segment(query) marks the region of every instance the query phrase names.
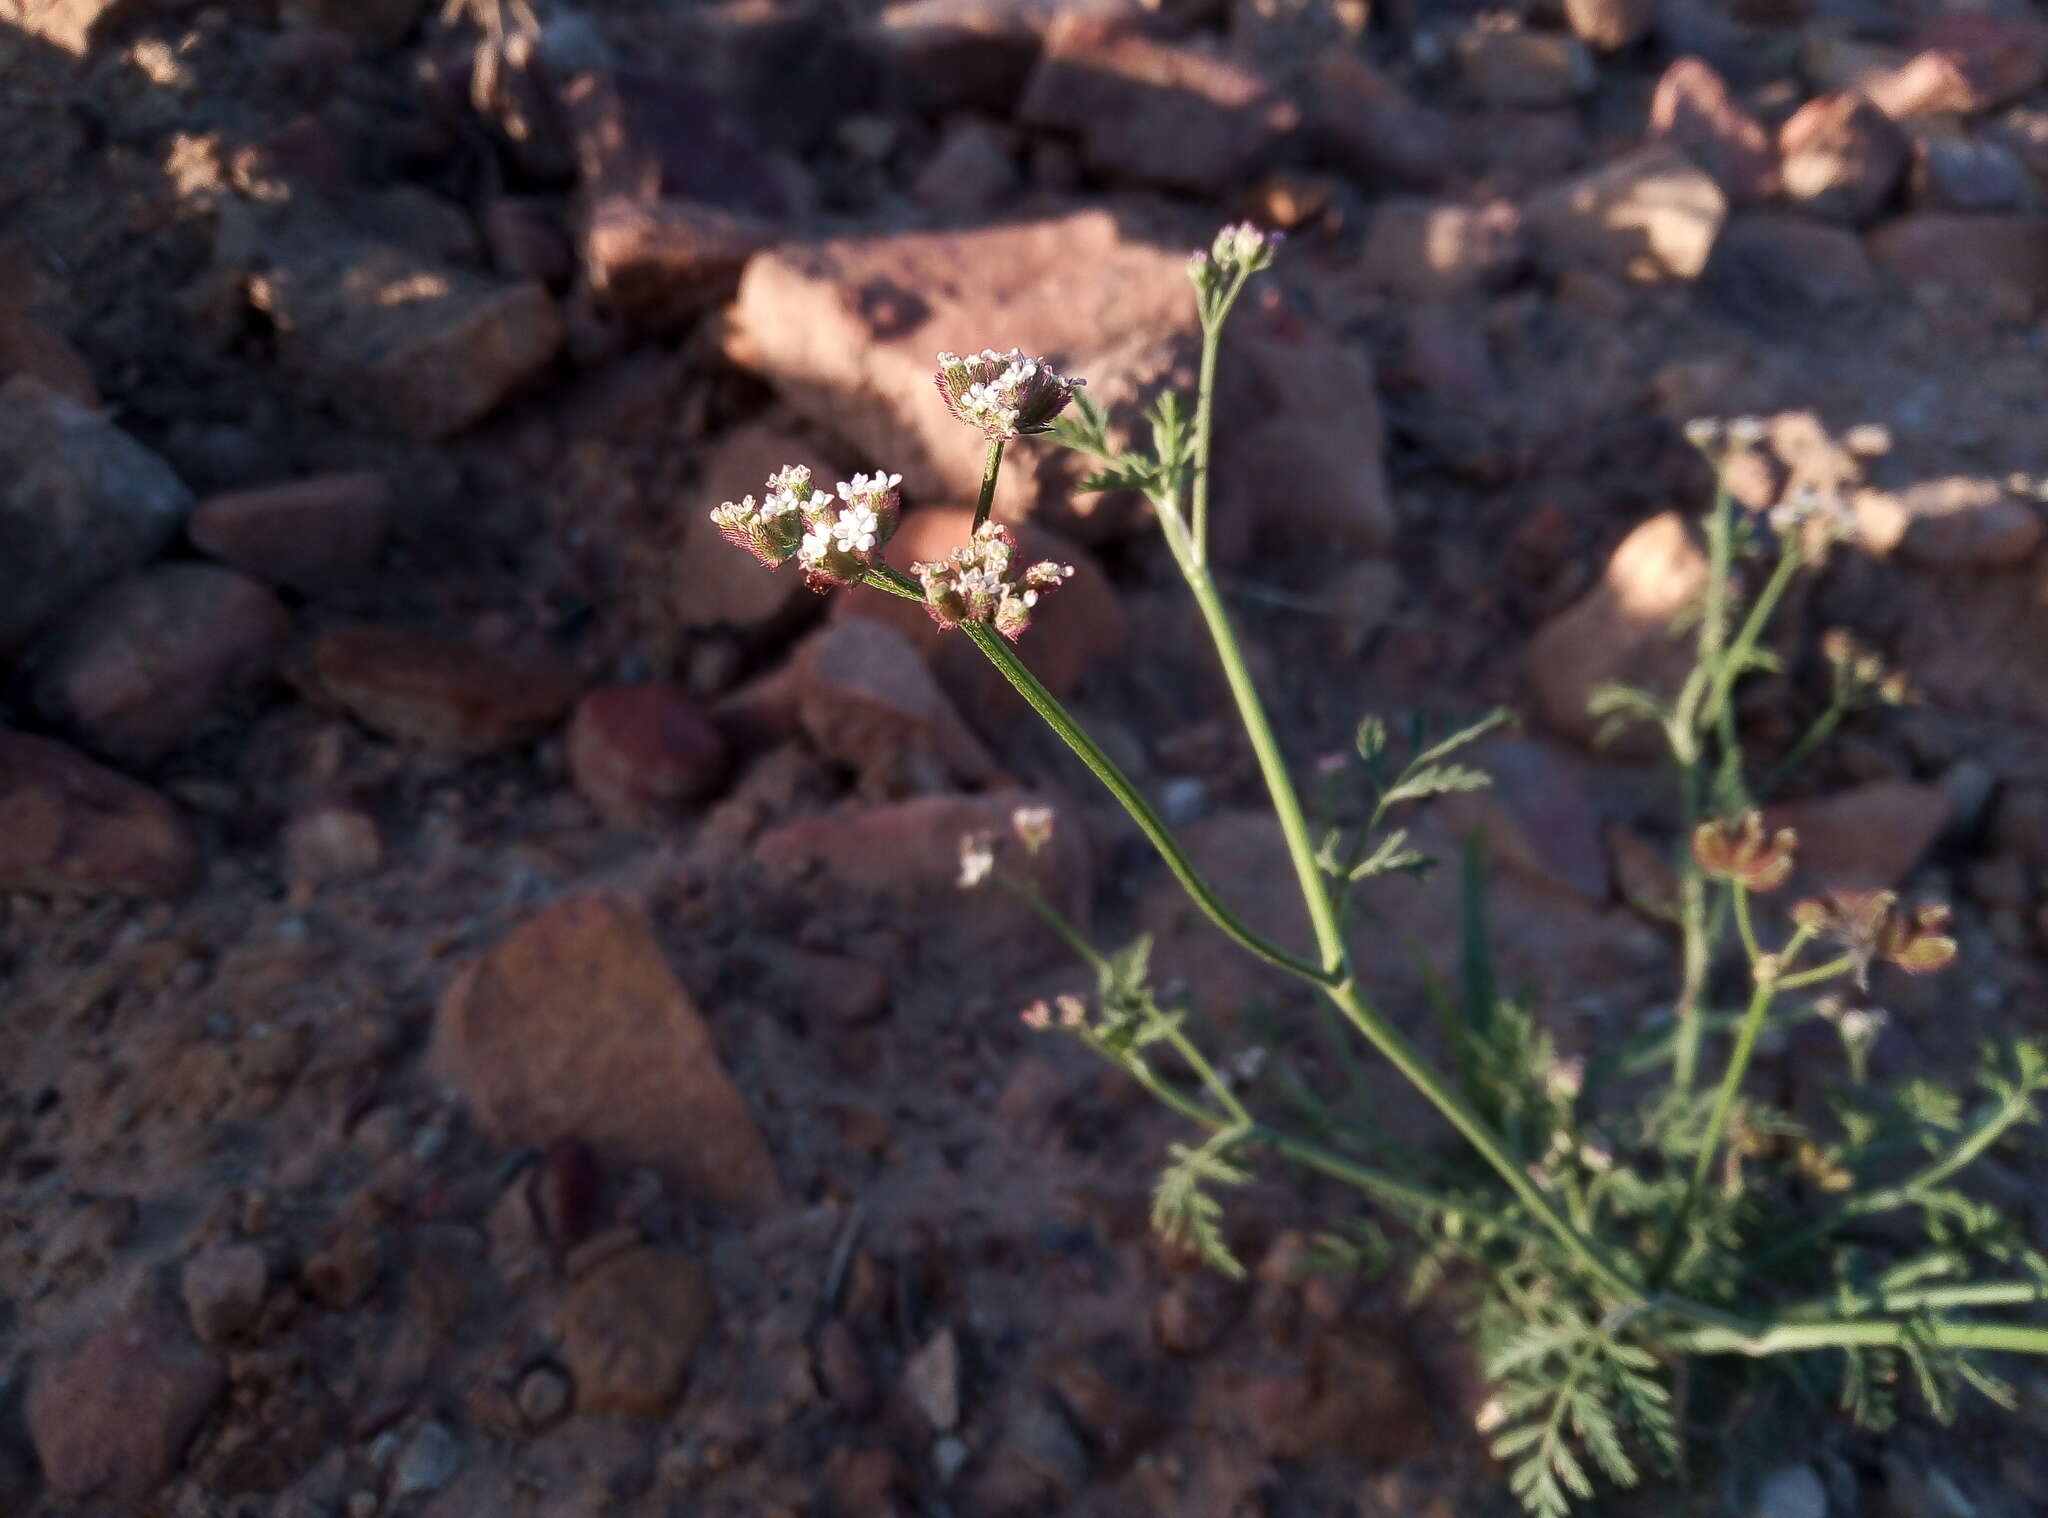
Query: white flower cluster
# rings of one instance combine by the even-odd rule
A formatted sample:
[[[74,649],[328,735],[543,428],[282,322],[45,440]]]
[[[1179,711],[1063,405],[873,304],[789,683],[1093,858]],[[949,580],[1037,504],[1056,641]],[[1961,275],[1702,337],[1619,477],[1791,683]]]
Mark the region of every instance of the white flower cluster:
[[[792,465],[769,477],[760,503],[751,494],[738,503],[726,502],[709,514],[723,536],[773,569],[795,559],[814,590],[853,583],[878,564],[880,549],[894,531],[900,512],[900,474],[857,475],[838,484],[837,493],[815,488],[808,468]]]
[[[950,352],[939,353],[935,384],[948,409],[958,419],[978,429],[992,441],[1006,441],[1047,431],[1084,381],[1060,375],[1042,358],[1033,359],[1015,348],[1006,354],[988,348],[966,358]]]

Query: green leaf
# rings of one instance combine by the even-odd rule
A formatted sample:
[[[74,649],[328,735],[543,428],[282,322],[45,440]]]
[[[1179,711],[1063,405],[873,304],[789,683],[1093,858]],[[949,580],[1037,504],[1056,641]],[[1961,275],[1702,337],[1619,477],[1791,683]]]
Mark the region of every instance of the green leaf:
[[[1417,754],[1411,761],[1410,769],[1430,766],[1515,720],[1514,712],[1501,708],[1497,708]]]
[[[1166,1240],[1192,1250],[1207,1265],[1234,1280],[1245,1278],[1245,1268],[1230,1250],[1221,1233],[1221,1206],[1205,1187],[1244,1185],[1250,1175],[1227,1158],[1228,1151],[1244,1137],[1239,1130],[1224,1130],[1194,1149],[1177,1143],[1169,1149],[1174,1161],[1160,1176],[1153,1198],[1152,1219],[1155,1230]]]
[[[1346,876],[1348,882],[1355,884],[1370,878],[1395,873],[1425,874],[1434,861],[1407,844],[1408,834],[1405,829],[1395,829],[1382,839],[1372,853],[1351,868]]]
[[[1369,764],[1377,760],[1385,751],[1388,740],[1387,726],[1383,718],[1377,715],[1368,715],[1359,722],[1355,739],[1356,750],[1361,760]]]
[[[1449,793],[1476,791],[1487,788],[1491,783],[1491,778],[1482,771],[1464,765],[1446,764],[1417,770],[1413,766],[1381,798],[1382,809]]]

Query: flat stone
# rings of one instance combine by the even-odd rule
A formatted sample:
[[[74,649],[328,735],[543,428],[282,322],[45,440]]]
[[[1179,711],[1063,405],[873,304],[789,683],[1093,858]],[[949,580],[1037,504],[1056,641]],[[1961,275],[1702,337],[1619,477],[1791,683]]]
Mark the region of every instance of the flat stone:
[[[198,563],[163,563],[136,572],[95,592],[37,642],[26,661],[34,703],[43,715],[101,754],[129,763],[151,764],[197,734],[221,709],[273,670],[293,631],[292,620],[269,588],[231,569]]]
[[[699,1344],[716,1320],[717,1308],[707,1275],[694,1260],[675,1251],[632,1248],[606,1261],[576,1284],[563,1304],[557,1326],[564,1361],[574,1381],[577,1409],[587,1412],[620,1412],[651,1418],[666,1416],[681,1394]]]
[[[1370,289],[1421,298],[1444,298],[1503,286],[1516,273],[1526,254],[1520,215],[1511,202],[1499,201],[1477,205],[1399,197],[1383,200],[1375,210],[1357,264],[1358,277]]]
[[[390,481],[376,470],[324,473],[293,481],[227,492],[207,498],[194,511],[187,528],[194,544],[205,553],[264,581],[302,591],[317,592],[361,577],[375,562],[391,523],[394,501]]]
[[[1661,77],[1651,103],[1648,136],[1651,141],[1665,141],[1679,148],[1715,179],[1732,202],[1744,204],[1766,200],[1777,190],[1779,153],[1771,133],[1737,100],[1723,77],[1701,58],[1683,57],[1674,61]]]
[[[1464,92],[1482,104],[1499,109],[1539,109],[1566,105],[1595,88],[1599,76],[1593,57],[1581,41],[1566,34],[1479,24],[1462,31],[1453,44],[1458,82]]]
[[[191,888],[198,874],[198,845],[182,815],[158,793],[53,741],[0,728],[0,887],[62,895],[179,896]]]
[[[174,535],[192,507],[192,496],[168,465],[101,415],[29,375],[16,375],[0,384],[0,659],[19,651],[38,629],[66,610],[84,593],[151,558]]]
[[[49,1489],[62,1498],[112,1500],[132,1512],[177,1470],[189,1441],[224,1389],[226,1380],[216,1355],[192,1342],[176,1319],[150,1304],[127,1309],[79,1345],[40,1363],[28,1391],[25,1414]]]
[[[1101,173],[1137,183],[1194,194],[1215,195],[1235,186],[1300,123],[1300,110],[1258,73],[1216,54],[1146,36],[1078,14],[1058,18],[1046,33],[1044,52],[1032,74],[1019,107],[1019,120],[1025,125],[1070,133],[1078,138],[1084,161]]]
[[[1553,264],[1587,263],[1613,274],[1639,279],[1694,279],[1703,271],[1727,214],[1727,198],[1718,184],[1679,150],[1668,145],[1653,145],[1536,194],[1525,206],[1526,226],[1543,257]]]
[[[541,736],[557,726],[575,695],[574,675],[545,656],[517,657],[465,643],[400,628],[357,625],[337,629],[320,640],[314,651],[314,667],[329,694],[364,724],[391,737],[457,753],[484,753],[511,747]]]
[[[835,618],[798,647],[793,660],[797,720],[819,754],[854,771],[861,794],[877,799],[907,794],[936,793],[989,784],[1001,773],[993,756],[966,725],[910,639],[885,622],[857,615]]]
[[[748,1210],[772,1206],[782,1194],[773,1158],[745,1102],[718,1058],[708,1024],[668,965],[642,908],[622,896],[590,895],[566,899],[535,917],[463,970],[442,998],[436,1022],[432,1064],[463,1093],[483,1130],[498,1142],[542,1145],[573,1135],[616,1163],[651,1165],[699,1197]]]
[[[476,423],[554,359],[566,336],[562,318],[546,288],[537,282],[500,283],[453,265],[437,264],[408,249],[351,238],[315,224],[260,243],[247,278],[251,301],[277,326],[280,358],[309,394],[355,422],[426,442],[445,438]]]
[[[1527,650],[1529,676],[1538,711],[1554,730],[1588,747],[1602,723],[1587,710],[1596,691],[1613,682],[1645,687],[1669,698],[1691,663],[1690,645],[1672,635],[1672,623],[1703,591],[1709,573],[1706,558],[1693,539],[1685,516],[1668,511],[1635,528],[1616,549],[1594,589],[1538,631]]]
[[[674,331],[733,295],[747,261],[770,240],[770,230],[758,220],[677,198],[651,201],[616,194],[597,201],[588,214],[583,240],[583,261],[591,289],[605,305],[636,331]]]
[[[579,703],[569,729],[567,751],[571,774],[579,792],[606,816],[624,823],[651,823],[681,803],[706,796],[725,780],[729,763],[726,742],[711,719],[684,688],[668,681],[604,687],[588,692]]]
[[[1875,781],[1832,795],[1785,803],[1765,810],[1768,828],[1792,828],[1797,835],[1795,882],[1806,890],[1887,889],[1901,885],[1943,832],[1949,817],[1951,800],[1939,786],[1905,781]]]

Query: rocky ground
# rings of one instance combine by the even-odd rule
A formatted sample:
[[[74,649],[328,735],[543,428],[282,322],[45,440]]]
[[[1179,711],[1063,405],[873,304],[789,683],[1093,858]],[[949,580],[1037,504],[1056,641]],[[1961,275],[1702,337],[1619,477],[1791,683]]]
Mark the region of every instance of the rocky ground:
[[[1465,715],[1504,701],[1530,720],[1487,754],[1501,788],[1429,824],[1440,842],[1486,829],[1501,953],[1570,1047],[1626,1032],[1670,993],[1673,947],[1644,915],[1674,818],[1636,755],[1593,749],[1584,700],[1603,680],[1671,678],[1666,628],[1697,588],[1707,472],[1678,429],[1702,414],[1768,420],[1733,487],[1757,511],[1809,488],[1849,505],[1862,538],[1793,602],[1774,679],[1744,713],[1761,753],[1780,751],[1826,698],[1818,632],[1847,625],[1912,678],[1914,705],[1854,716],[1785,802],[1814,881],[1894,883],[1959,903],[1965,973],[1897,991],[1878,1069],[1955,1068],[1980,1034],[2041,1027],[2048,843],[2048,615],[2039,406],[2048,333],[2048,21],[2023,0],[1568,0],[1488,14],[1445,0],[933,0],[519,7],[13,0],[0,33],[0,1513],[31,1515],[1459,1515],[1503,1512],[1443,1310],[1305,1270],[1307,1234],[1354,1201],[1271,1175],[1230,1216],[1256,1277],[1230,1288],[1148,1237],[1147,1184],[1174,1126],[1078,1050],[1031,1038],[1015,1011],[1082,978],[1015,902],[956,889],[956,843],[1030,797],[1058,816],[1041,883],[1107,937],[1153,930],[1162,971],[1242,1038],[1291,1038],[1283,994],[1193,919],[1132,829],[962,642],[873,597],[816,598],[726,548],[704,516],[786,462],[904,474],[906,563],[958,540],[979,474],[979,442],[935,404],[932,354],[992,345],[1048,354],[1121,420],[1192,357],[1185,255],[1230,215],[1292,234],[1227,349],[1217,468],[1219,558],[1288,749],[1306,774],[1367,709]],[[1297,939],[1285,863],[1189,607],[1131,502],[1074,496],[1068,460],[1030,442],[1012,449],[999,510],[1079,572],[1023,646],[1264,928]],[[1972,1416],[1958,1431],[1728,1430],[1733,1472],[1631,1510],[1990,1518],[2048,1507],[2048,1381],[2009,1419]],[[1362,952],[1399,1016],[1417,1010],[1407,937],[1452,943],[1449,887],[1401,885]],[[2013,1150],[1990,1176],[2048,1245],[2042,1154]]]

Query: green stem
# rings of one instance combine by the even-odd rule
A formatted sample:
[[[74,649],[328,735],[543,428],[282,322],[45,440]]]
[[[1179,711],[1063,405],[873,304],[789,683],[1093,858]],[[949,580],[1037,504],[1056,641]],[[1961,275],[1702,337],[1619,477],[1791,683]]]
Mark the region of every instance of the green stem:
[[[1926,1336],[1942,1348],[2048,1355],[2048,1327],[1935,1320],[1934,1321],[1843,1320],[1772,1325],[1749,1334],[1735,1328],[1705,1327],[1670,1335],[1667,1341],[1674,1349],[1697,1354],[1738,1354],[1755,1357],[1820,1349],[1898,1345],[1910,1333]]]
[[[1731,707],[1734,684],[1748,664],[1749,657],[1803,560],[1803,553],[1795,541],[1788,541],[1771,575],[1717,669],[1705,717],[1712,722]]]
[[[1271,799],[1290,856],[1320,954],[1327,969],[1326,985],[1342,974],[1346,953],[1338,914],[1283,755],[1246,664],[1222,599],[1206,569],[1198,563],[1183,563],[1188,583],[1206,624]]]
[[[995,491],[1006,443],[1001,439],[991,439],[988,443],[985,455],[984,471],[972,528],[977,530],[988,521],[992,510]]]
[[[1845,1205],[1841,1212],[1842,1216],[1867,1216],[1910,1203],[1922,1192],[1941,1183],[1976,1159],[2028,1113],[2027,1104],[2006,1102],[1945,1156],[1931,1163],[1899,1185],[1871,1192]]]
[[[1844,955],[1823,965],[1780,977],[1775,986],[1781,992],[1801,989],[1833,979],[1853,970],[1856,964],[1853,956]]]
[[[1740,937],[1752,966],[1763,958],[1753,925],[1747,888],[1739,881],[1734,881],[1731,887],[1734,914]]]
[[[1231,939],[1260,958],[1302,978],[1329,987],[1341,978],[1341,971],[1327,970],[1280,947],[1247,926],[1217,895],[1197,871],[1167,827],[1136,787],[1031,673],[1005,641],[987,625],[969,623],[962,630],[1112,794],[1134,820],[1197,906]]]
[[[1851,708],[1835,699],[1794,746],[1765,777],[1757,787],[1758,800],[1766,800],[1778,790],[1834,732]]]
[[[1845,1292],[1839,1296],[1788,1309],[1779,1317],[1793,1321],[1809,1317],[1817,1318],[1874,1312],[1892,1314],[1966,1307],[2000,1306],[2048,1303],[2048,1284],[2029,1282],[1992,1282],[1958,1284],[1891,1291]]]
[[[1670,1229],[1653,1279],[1662,1280],[1680,1253],[1695,1208],[1717,1153],[1769,1007],[1780,986],[1771,978],[1760,978],[1738,1030],[1735,1046],[1720,1084],[1686,1192]],[[1804,946],[1809,935],[1803,928],[1795,934],[1782,957],[1793,960]],[[1742,911],[1747,892],[1737,883],[1735,890],[1738,912]]]
[[[1206,566],[1207,556],[1210,463],[1214,381],[1223,323],[1242,281],[1222,302],[1213,319],[1204,321],[1197,396],[1192,487],[1192,558],[1196,566]]]

